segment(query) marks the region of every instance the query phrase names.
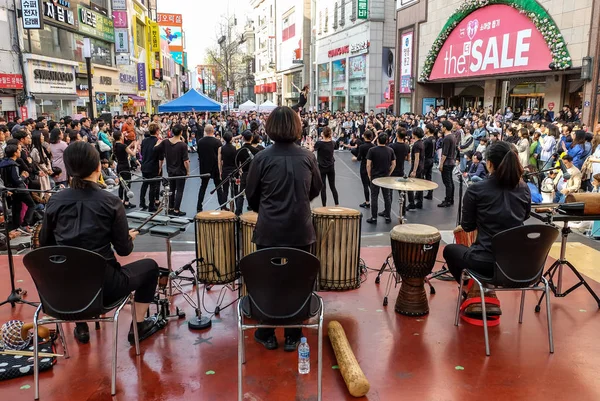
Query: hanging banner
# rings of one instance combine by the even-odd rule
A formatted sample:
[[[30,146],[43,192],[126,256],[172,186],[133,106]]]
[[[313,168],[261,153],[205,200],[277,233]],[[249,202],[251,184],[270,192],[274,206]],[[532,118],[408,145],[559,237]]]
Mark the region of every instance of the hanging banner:
[[[94,11],[78,5],[79,31],[93,37],[110,42],[114,42],[114,25],[112,19]]]
[[[150,47],[150,51],[153,52],[160,52],[160,40],[159,27],[157,23],[152,21],[148,21],[149,31]]]
[[[368,17],[368,0],[357,0],[358,2],[358,7],[357,5],[358,10],[358,14],[357,18],[360,19],[367,19]]]
[[[112,0],[112,9],[115,10],[127,10],[127,0]]]
[[[113,20],[114,28],[127,28],[128,26],[128,16],[127,11],[113,11],[112,16],[113,16]]]
[[[138,63],[137,66],[137,72],[138,90],[141,91],[145,91],[147,90],[146,81],[146,64],[144,63]]]
[[[124,28],[114,29],[115,35],[115,53],[129,53],[129,44],[128,29]]]
[[[21,4],[23,20],[23,29],[42,29],[43,25],[42,19],[40,11],[40,0],[21,0]]]
[[[412,59],[413,37],[413,32],[407,32],[401,35],[401,65],[400,70],[401,72],[399,93],[411,93],[410,85],[412,70]]]

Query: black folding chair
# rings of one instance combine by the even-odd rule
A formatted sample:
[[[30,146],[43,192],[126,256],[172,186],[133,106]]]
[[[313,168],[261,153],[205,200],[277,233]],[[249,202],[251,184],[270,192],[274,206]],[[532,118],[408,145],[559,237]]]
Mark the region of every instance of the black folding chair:
[[[103,301],[103,285],[107,263],[102,256],[94,252],[78,248],[65,246],[51,246],[37,249],[24,256],[23,262],[33,279],[40,297],[40,304],[34,314],[34,335],[33,339],[34,347],[34,368],[35,400],[39,399],[38,337],[37,332],[38,325],[57,324],[63,347],[65,358],[69,358],[67,346],[62,323],[91,322],[112,322],[114,329],[112,368],[111,395],[116,395],[116,385],[118,320],[121,309],[133,298],[131,293],[109,305],[105,305]],[[133,324],[136,355],[140,354],[139,341],[137,325]],[[113,317],[99,317],[114,310]],[[132,303],[132,318],[136,321],[135,308]],[[43,319],[39,318],[40,311],[47,315]]]
[[[307,252],[290,248],[270,248],[257,251],[243,258],[240,262],[240,270],[245,283],[248,295],[241,298],[238,304],[238,395],[239,401],[243,400],[242,366],[245,362],[244,332],[249,329],[282,327],[289,328],[309,328],[318,330],[318,401],[321,401],[322,385],[322,345],[323,337],[322,330],[324,309],[322,298],[313,292],[320,267],[320,262],[316,257]],[[302,322],[318,315],[318,323],[310,324],[303,324]],[[244,317],[259,320],[259,324],[244,324]]]
[[[526,225],[506,230],[495,235],[492,240],[492,249],[496,263],[492,277],[487,277],[468,269],[463,269],[457,303],[455,322],[455,326],[458,326],[464,279],[472,278],[479,287],[481,300],[486,355],[490,356],[490,352],[485,301],[484,296],[484,285],[497,291],[522,291],[519,318],[519,323],[522,323],[525,298],[525,290],[544,291],[546,296],[547,321],[550,353],[554,352],[549,290],[548,281],[542,276],[547,257],[552,245],[558,236],[558,230],[548,225]],[[543,286],[538,285],[543,282]]]

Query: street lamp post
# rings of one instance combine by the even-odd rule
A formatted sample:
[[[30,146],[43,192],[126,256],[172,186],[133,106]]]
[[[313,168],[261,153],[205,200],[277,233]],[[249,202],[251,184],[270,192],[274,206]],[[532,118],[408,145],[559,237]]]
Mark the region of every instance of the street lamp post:
[[[86,61],[86,67],[88,87],[88,118],[93,119],[94,117],[93,97],[92,88],[92,80],[91,57],[91,38],[83,38],[83,55]]]

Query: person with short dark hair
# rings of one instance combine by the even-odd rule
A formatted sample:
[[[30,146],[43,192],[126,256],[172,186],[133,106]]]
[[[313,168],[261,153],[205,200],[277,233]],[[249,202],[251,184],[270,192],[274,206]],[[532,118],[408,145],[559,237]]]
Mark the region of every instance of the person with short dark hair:
[[[409,175],[412,178],[422,179],[423,175],[425,158],[424,155],[424,144],[422,139],[424,136],[424,132],[420,127],[416,127],[413,131],[413,135],[416,139],[411,148],[411,169]],[[423,209],[423,191],[417,191],[416,196],[414,191],[408,191],[408,197],[409,203],[406,210]]]
[[[153,259],[144,259],[122,266],[117,262],[114,252],[121,256],[126,256],[132,253],[134,241],[139,232],[134,230],[129,230],[124,208],[119,199],[110,193],[101,189],[97,184],[101,171],[99,155],[94,146],[85,142],[78,142],[69,146],[64,153],[65,164],[71,180],[71,187],[52,196],[48,202],[40,234],[40,246],[69,246],[86,249],[97,253],[104,257],[107,263],[103,287],[104,304],[109,305],[135,291],[134,306],[137,319],[137,327],[140,340],[146,339],[161,328],[155,317],[144,318],[150,304],[154,299],[158,277],[158,265]],[[77,340],[82,343],[89,342],[89,329],[86,323],[77,323],[74,333]],[[128,335],[129,343],[134,344],[132,325]]]
[[[302,128],[299,115],[290,108],[284,106],[275,108],[270,114],[266,124],[266,132],[275,143],[263,151],[257,153],[251,164],[247,179],[246,193],[251,209],[259,213],[254,235],[254,241],[259,249],[271,247],[290,247],[308,251],[316,241],[316,236],[312,218],[310,201],[319,195],[322,187],[321,177],[315,155],[308,150],[295,144],[301,138]],[[254,336],[255,340],[271,351],[279,346],[273,329],[258,329]],[[295,352],[302,336],[301,329],[286,329],[284,351]]]
[[[425,132],[425,139],[423,140],[424,150],[424,163],[423,178],[429,181],[433,181],[432,177],[432,173],[434,164],[436,143],[436,137],[435,139],[436,130],[434,125],[429,123],[425,125],[424,134]],[[433,190],[429,190],[423,199],[433,200]]]
[[[241,193],[246,190],[247,182],[247,178],[252,162],[251,161],[243,167],[242,166],[248,159],[252,159],[260,150],[251,144],[254,140],[254,133],[249,130],[245,130],[242,134],[242,138],[244,142],[240,149],[237,150],[235,157],[236,168],[241,169],[240,179],[240,183],[236,193]],[[235,214],[239,216],[243,213],[244,196],[239,196],[235,202]]]
[[[150,123],[147,135],[141,143],[141,155],[142,157],[141,170],[143,178],[148,179],[153,179],[161,176],[162,168],[162,164],[159,159],[159,152],[156,148],[159,138],[159,126],[155,123]],[[160,203],[159,199],[160,185],[160,181],[154,181],[152,182],[143,182],[141,187],[140,196],[140,206],[143,211],[147,209],[151,213],[155,213]],[[148,203],[146,203],[146,194],[149,188],[149,194]]]
[[[5,149],[5,158],[0,161],[0,175],[4,183],[7,188],[14,188],[27,189],[26,181],[30,174],[25,170],[20,170],[17,160],[21,154],[21,143],[15,144],[8,144]],[[22,227],[25,231],[29,231],[29,227],[32,223],[35,208],[35,204],[30,194],[25,192],[14,191],[11,196],[12,202],[12,217],[10,224],[10,229],[17,229]],[[21,218],[22,206],[24,204],[28,207],[22,220]]]
[[[167,173],[169,177],[189,176],[190,164],[187,145],[182,138],[183,127],[179,124],[174,124],[171,129],[173,137],[158,142],[156,146],[159,148],[159,160],[166,160]],[[174,216],[184,216],[187,214],[180,209],[186,183],[186,179],[169,179],[171,194],[169,200],[169,209],[168,213]]]
[[[222,181],[231,175],[230,174],[236,170],[236,157],[237,151],[236,147],[232,144],[233,136],[231,132],[225,132],[223,135],[223,140],[225,143],[218,149],[218,164],[220,177]],[[237,186],[235,183],[235,177],[233,177],[223,184],[223,193],[226,199],[230,197],[232,198],[237,195]]]
[[[374,146],[373,142],[373,132],[370,130],[365,130],[363,137],[364,141],[358,148],[357,160],[360,161],[360,176],[364,194],[365,202],[358,206],[362,208],[370,209],[370,180],[367,171],[367,155],[370,149]]]
[[[378,213],[378,199],[380,187],[372,182],[378,178],[390,176],[394,170],[397,162],[393,150],[387,146],[388,136],[384,133],[380,133],[377,138],[377,146],[372,147],[367,154],[367,173],[371,183],[370,187],[371,195],[371,217],[365,221],[370,224],[376,224]],[[384,200],[384,215],[386,223],[391,223],[391,190],[385,188],[381,188]]]
[[[326,187],[326,181],[327,179],[334,199],[334,205],[339,206],[339,198],[335,183],[335,170],[334,147],[334,143],[332,139],[332,132],[329,127],[325,127],[321,134],[322,139],[316,142],[313,149],[317,154],[317,158],[323,186],[322,187],[321,194],[322,206],[325,207],[327,202]]]
[[[215,187],[219,186],[221,182],[218,163],[218,151],[222,144],[220,140],[216,138],[214,128],[211,124],[207,124],[204,129],[204,135],[201,139],[197,141],[197,148],[199,163],[199,168],[200,174],[210,174],[210,177],[205,177],[201,178],[201,184],[199,190],[197,204],[197,212],[203,212],[203,203],[210,179],[212,179]],[[223,205],[227,200],[222,188],[217,189],[217,197],[219,205]]]
[[[444,185],[446,190],[445,199],[438,207],[449,207],[454,205],[454,183],[452,174],[456,163],[456,158],[457,148],[456,139],[452,131],[452,123],[446,120],[441,123],[442,128],[441,130],[443,138],[442,145],[442,152],[439,167]]]
[[[131,171],[130,158],[136,156],[135,146],[135,142],[131,142],[128,146],[124,142],[124,137],[119,131],[113,134],[114,140],[114,154],[117,164],[117,173],[120,179],[121,183],[119,187],[119,198],[122,199],[124,206],[127,209],[135,208],[137,206],[130,202],[128,195],[128,191],[125,190],[125,186],[123,185],[123,181],[127,182],[131,180]]]

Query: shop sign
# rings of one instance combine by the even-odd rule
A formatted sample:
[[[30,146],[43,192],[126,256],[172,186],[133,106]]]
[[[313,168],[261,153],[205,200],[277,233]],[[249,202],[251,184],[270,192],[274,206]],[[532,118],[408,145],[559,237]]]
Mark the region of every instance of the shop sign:
[[[350,52],[350,46],[348,45],[334,49],[330,50],[329,49],[328,56],[330,58],[342,55],[347,54]]]
[[[78,5],[79,27],[80,32],[84,33],[90,36],[95,37],[110,42],[114,42],[114,25],[112,19],[94,11]]]
[[[116,65],[119,66],[129,65],[130,63],[130,55],[125,53],[120,53],[122,54],[116,54],[115,58],[116,60]]]
[[[150,47],[149,51],[154,52],[160,52],[160,37],[159,28],[158,24],[152,21],[148,21],[148,25],[149,37]]]
[[[407,32],[401,35],[401,65],[400,69],[401,71],[399,93],[410,93],[411,91],[412,60],[413,38],[413,32]]]
[[[21,5],[23,20],[23,29],[41,29],[43,24],[42,19],[40,12],[40,0],[21,0]]]
[[[106,105],[107,101],[107,94],[104,92],[97,92],[95,96],[96,103],[99,105]]]
[[[27,77],[29,90],[34,93],[59,93],[72,94],[76,92],[75,70],[73,66],[37,60],[30,60],[27,64]]]
[[[52,1],[44,1],[43,5],[44,7],[44,13],[43,15],[45,20],[73,29],[73,28],[77,28],[77,20],[75,16],[75,12],[73,8],[71,8],[71,2],[64,0],[54,0]]]
[[[82,75],[87,75],[87,67],[85,62],[78,62],[78,65],[76,73]],[[91,74],[94,75],[95,71],[93,66],[92,64],[91,70]]]
[[[102,85],[108,85],[108,86],[112,85],[112,78],[107,76],[100,76],[99,79],[99,83]]]
[[[529,18],[511,6],[498,4],[494,4],[480,8],[472,13],[457,25],[446,40],[437,57],[430,75],[430,80],[463,77],[480,76],[533,71],[549,71],[549,65],[552,61],[552,55],[543,37]]]
[[[28,113],[27,107],[25,106],[21,106],[20,109],[21,118],[24,120],[28,119],[29,118]]]
[[[134,2],[133,3],[133,7],[135,12],[139,18],[143,20],[144,14],[144,10],[141,6]]]
[[[552,111],[555,107],[555,103],[554,102],[550,102],[549,104],[548,102],[548,110]]]
[[[127,8],[127,0],[112,0],[112,9],[115,10],[126,10]]]
[[[0,88],[5,89],[23,89],[23,79],[22,75],[18,74],[8,74],[0,73]]]
[[[358,4],[357,6],[358,10],[358,14],[357,18],[360,19],[367,19],[368,17],[368,0],[358,0]]]
[[[119,28],[114,30],[115,34],[115,53],[129,53],[129,42],[128,29]]]
[[[113,22],[114,28],[127,28],[128,26],[128,16],[127,11],[113,11],[112,15],[113,17]]]
[[[396,10],[406,7],[413,4],[414,2],[415,4],[417,0],[396,0]]]
[[[367,62],[366,59],[366,55],[358,55],[360,56],[351,57],[349,60],[349,79],[353,80],[362,79],[366,79],[366,66]]]
[[[137,78],[136,76],[125,73],[120,73],[119,75],[119,79],[120,83],[133,84],[137,84]]]
[[[351,44],[350,47],[350,53],[354,54],[361,53],[359,54],[366,53],[367,53],[370,46],[370,41],[366,40],[368,41],[364,41],[357,43]]]
[[[137,63],[137,74],[138,90],[140,91],[144,91],[147,89],[146,82],[146,67],[145,63]]]
[[[182,26],[182,14],[181,14],[180,14],[158,13],[157,19],[157,23],[160,25],[169,26],[174,25],[178,26]]]

